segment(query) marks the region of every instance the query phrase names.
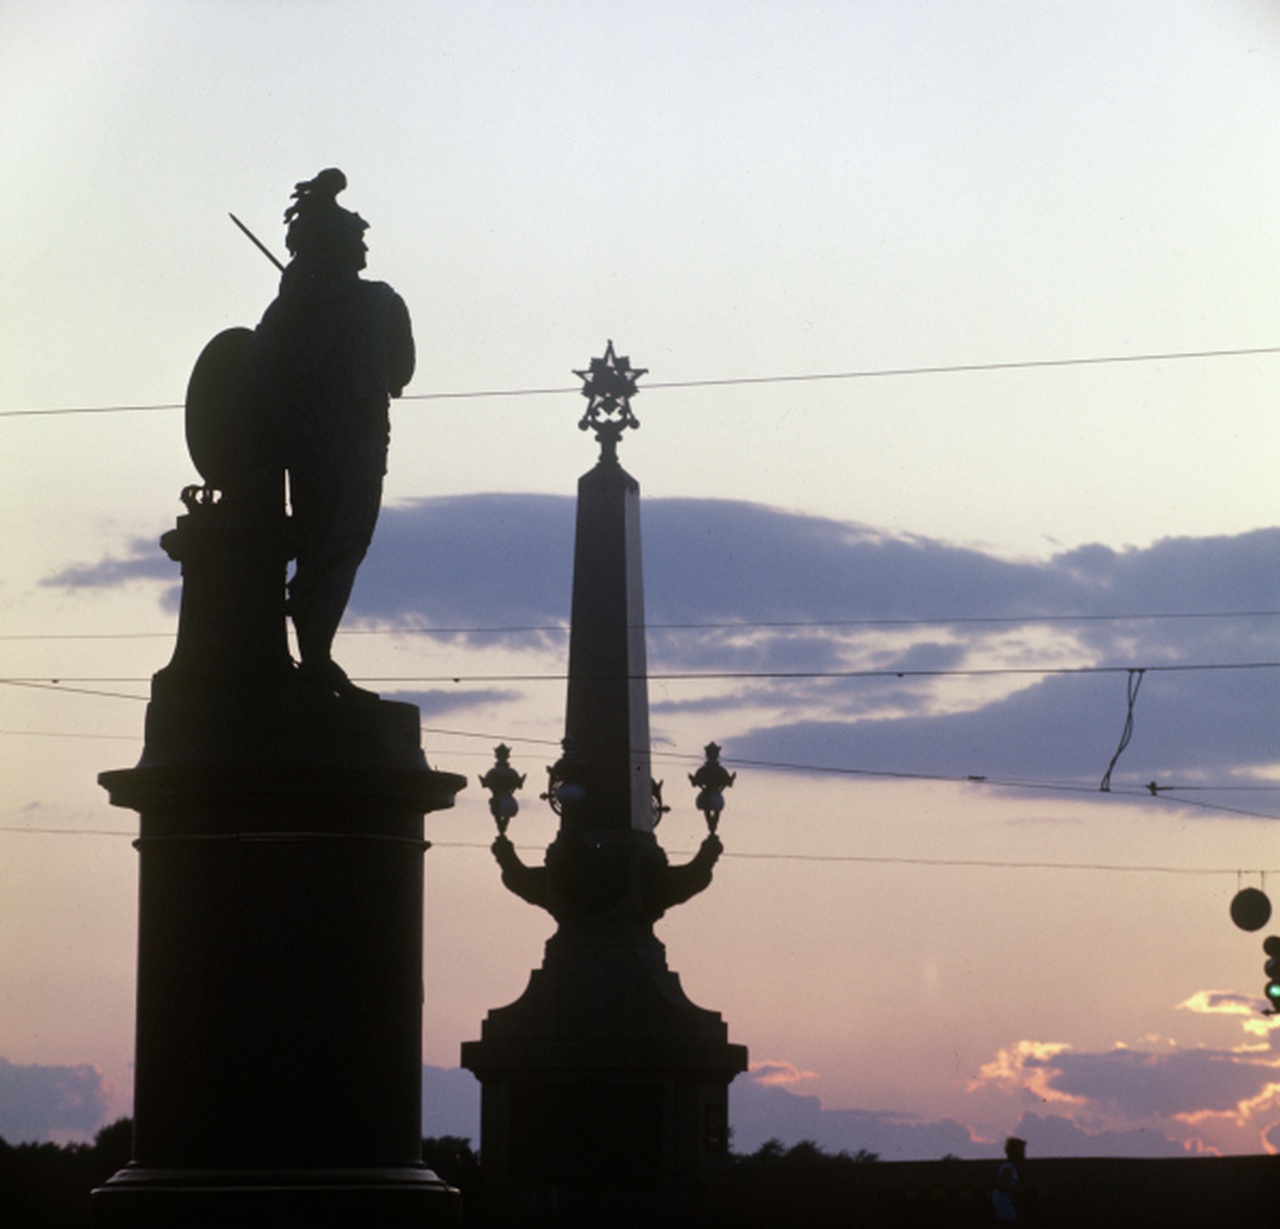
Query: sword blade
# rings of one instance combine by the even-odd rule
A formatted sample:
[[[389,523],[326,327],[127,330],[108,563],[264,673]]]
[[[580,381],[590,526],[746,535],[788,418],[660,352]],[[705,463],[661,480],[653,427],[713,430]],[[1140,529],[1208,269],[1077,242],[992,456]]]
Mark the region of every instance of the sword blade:
[[[284,272],[285,267],[276,257],[249,229],[234,213],[229,213],[229,217],[236,225],[275,266],[279,271]]]

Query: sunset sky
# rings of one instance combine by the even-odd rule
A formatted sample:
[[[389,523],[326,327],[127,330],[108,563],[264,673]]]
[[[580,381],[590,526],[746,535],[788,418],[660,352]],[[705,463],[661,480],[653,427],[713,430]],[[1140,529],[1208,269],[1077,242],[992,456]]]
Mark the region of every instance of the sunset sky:
[[[736,1148],[802,1138],[894,1159],[992,1155],[1015,1128],[1036,1155],[1280,1151],[1280,1025],[1262,1014],[1262,937],[1233,927],[1227,905],[1241,886],[1264,887],[1280,907],[1280,415],[1280,10],[1267,0],[610,3],[182,2],[15,0],[0,9],[0,1099],[0,1138],[82,1138],[131,1108],[137,815],[109,807],[96,773],[136,762],[150,676],[172,652],[178,572],[157,545],[193,480],[179,406],[195,356],[220,329],[257,323],[278,275],[226,217],[233,211],[283,258],[282,213],[295,182],[337,165],[351,182],[341,201],[371,222],[369,276],[395,285],[414,315],[420,371],[396,407],[383,517],[334,652],[352,675],[385,695],[418,703],[431,765],[470,777],[455,809],[427,818],[427,1129],[475,1134],[476,1085],[455,1067],[488,1010],[518,997],[554,923],[501,888],[479,776],[502,740],[529,781],[510,832],[529,861],[554,835],[554,816],[537,797],[562,732],[575,480],[595,460],[573,374],[612,341],[648,374],[620,459],[642,486],[654,763],[672,808],[657,834],[677,862],[703,835],[687,779],[713,738],[738,776],[720,830],[727,849],[712,886],[657,927],[690,998],[723,1014],[754,1066],[730,1091]],[[1130,716],[1132,739],[1099,789]]]

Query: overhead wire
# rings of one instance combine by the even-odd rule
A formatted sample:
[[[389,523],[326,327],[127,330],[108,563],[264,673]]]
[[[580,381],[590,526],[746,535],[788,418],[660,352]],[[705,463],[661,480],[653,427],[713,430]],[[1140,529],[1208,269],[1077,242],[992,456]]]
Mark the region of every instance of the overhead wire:
[[[769,376],[649,382],[643,391],[919,376],[1280,354],[1280,346],[1266,347],[889,368]],[[1133,703],[1144,671],[1274,669],[1278,662],[1249,662],[1132,667],[1120,666],[938,670],[695,672],[650,674],[657,681],[693,680],[920,677],[1087,674],[1128,672],[1131,682],[1126,733],[1131,732]],[[1171,612],[1118,615],[1060,615],[950,618],[649,624],[649,630],[698,630],[864,626],[936,626],[950,624],[1020,624],[1054,622],[1277,617],[1277,611]],[[786,854],[729,851],[727,857],[800,861],[1010,869],[1038,869],[1198,875],[1239,874],[1237,869],[903,857],[886,855]],[[971,784],[1050,791],[1096,792],[1095,786],[996,778],[983,775],[948,776],[729,758],[727,762],[766,769]],[[8,679],[0,684],[103,697],[146,701],[146,696],[69,685],[94,682],[145,682],[149,679]],[[182,408],[181,402],[159,404],[0,410],[0,418],[173,411]],[[403,401],[426,401],[566,395],[582,391],[575,387],[556,387],[407,394]],[[508,634],[518,632],[564,632],[566,624],[490,628],[344,629],[344,635],[465,634]],[[1110,772],[1128,740],[1124,737],[1108,769],[1103,789],[1127,797],[1158,797],[1173,792],[1229,790],[1267,790],[1268,786],[1148,786],[1146,791],[1110,790]],[[427,676],[360,681],[393,682],[563,681],[564,674]],[[145,639],[170,635],[159,633],[54,633],[0,636],[3,641]],[[124,830],[0,826],[0,831],[81,835],[136,835]],[[0,730],[2,735],[123,739],[131,736]],[[1280,818],[1189,799],[1177,799],[1179,804],[1266,818]],[[493,738],[481,733],[423,726],[424,731],[458,737]],[[502,740],[556,745],[555,739],[506,738]],[[483,844],[439,842],[440,846],[488,848]],[[656,752],[654,758],[694,758]]]
[[[654,681],[727,681],[982,677],[1053,676],[1265,670],[1280,668],[1280,661],[1177,663],[1141,666],[1118,665],[943,668],[894,668],[806,671],[657,671],[626,677]],[[353,681],[377,685],[547,682],[565,682],[569,676],[563,671],[515,673],[452,673],[433,675],[352,675]],[[77,690],[65,684],[149,683],[149,676],[61,676],[57,678],[18,676],[0,678],[1,685]]]
[[[676,381],[657,381],[646,383],[641,391],[815,382],[1089,366],[1268,355],[1280,353],[1279,346],[1115,355],[1089,356],[979,363],[945,364],[762,376],[743,376]],[[453,391],[405,394],[402,401],[426,401],[570,395],[582,392],[579,386]],[[68,415],[170,411],[183,408],[181,403],[147,404],[0,410],[0,418],[41,417]]]
[[[1098,787],[1081,782],[1028,779],[981,773],[937,773],[812,764],[729,756],[723,760],[736,766],[823,776],[842,776],[890,781],[953,784],[1020,790],[1039,793],[1093,794]],[[1275,785],[1195,785],[1159,784],[1153,781],[1140,788],[1118,788],[1105,791],[1115,796],[1136,799],[1154,798],[1178,805],[1255,818],[1276,819],[1280,816],[1195,799],[1167,796],[1189,792],[1270,792],[1280,788],[1280,781]],[[539,737],[421,725],[424,734],[559,748],[561,740]],[[0,735],[42,737],[72,737],[122,739],[130,736],[0,730]],[[650,750],[651,761],[695,763],[702,757],[690,753]],[[452,755],[488,758],[488,753],[453,751]]]
[[[1011,870],[1053,870],[1207,876],[1240,876],[1240,868],[1214,867],[1209,868],[1165,866],[993,859],[926,857],[899,855],[882,855],[783,853],[763,851],[738,851],[726,849],[721,856],[726,859],[791,861],[825,863],[857,863],[877,865],[899,865],[952,868],[977,868]],[[490,849],[489,845],[482,842],[432,841],[433,848]],[[666,852],[679,856],[688,855],[694,851],[673,849]],[[1251,870],[1252,874],[1274,874],[1279,872],[1271,870]],[[534,850],[536,846],[520,844],[519,849]]]
[[[1239,867],[1194,867],[1141,864],[1066,862],[1038,860],[923,857],[904,855],[890,855],[785,853],[770,851],[742,851],[727,849],[721,855],[724,859],[797,862],[1007,870],[1037,870],[1174,875],[1179,876],[1240,876],[1242,872]],[[137,829],[74,828],[43,826],[0,825],[0,832],[16,834],[82,836],[137,837]],[[481,841],[431,840],[431,849],[460,849],[488,851],[492,845]],[[540,846],[519,843],[515,848],[529,852],[540,850]],[[1280,874],[1276,869],[1249,870],[1249,874]],[[677,856],[690,855],[692,850],[672,849],[667,853]]]
[[[937,365],[768,376],[649,382],[644,390],[809,382],[1232,357],[1280,353],[1280,346],[960,364]],[[1275,661],[1130,667],[1108,666],[1035,668],[1030,667],[947,670],[668,672],[648,675],[656,681],[756,679],[893,678],[1001,675],[1050,675],[1128,672],[1131,692],[1125,734],[1131,732],[1133,702],[1144,671],[1172,671],[1275,668]],[[906,626],[1154,619],[1274,617],[1277,612],[1175,612],[1158,614],[973,617],[930,619],[877,619],[706,624],[650,624],[650,630],[748,630],[771,627]],[[70,685],[96,682],[148,682],[141,678],[8,679],[0,683],[70,693],[145,701],[147,697]],[[574,386],[409,394],[404,400],[475,399],[571,394],[581,391]],[[165,411],[182,408],[180,403],[147,404],[0,411],[0,418],[74,414]],[[564,674],[417,676],[360,680],[383,683],[564,681]],[[564,624],[502,628],[422,628],[422,634],[506,634],[519,631],[566,631]],[[48,634],[23,636],[5,635],[3,640],[149,638],[167,633],[83,634]],[[412,634],[420,629],[347,629],[345,635]],[[1124,736],[1104,779],[1103,790],[1108,790],[1111,770],[1128,740]]]
[[[942,774],[847,767],[733,757],[724,758],[737,766],[826,775],[864,776],[884,779],[967,784],[983,784],[1001,787],[1074,792],[1091,791],[1094,787],[1075,782],[998,777],[987,774]],[[560,748],[562,739],[420,724],[420,731],[427,735],[502,743]],[[1215,785],[1211,784],[1187,785],[1149,783],[1140,790],[1131,791],[1125,796],[1140,797],[1189,792],[1276,792],[1280,787],[1279,781],[1274,785]],[[134,736],[126,735],[0,729],[0,735],[15,736],[132,740]],[[650,748],[650,758],[654,761],[698,762],[702,755]],[[450,754],[488,758],[490,752],[455,751]]]
[[[1273,668],[1280,663],[1241,663],[1185,664],[1140,668],[1128,667],[1073,667],[916,671],[703,673],[687,675],[648,675],[650,679],[677,678],[706,679],[777,677],[786,678],[948,676],[1003,674],[1034,674],[1127,673],[1129,680],[1129,706],[1125,735],[1131,736],[1133,704],[1144,670],[1156,671]],[[1079,793],[1097,788],[1073,783],[996,777],[986,774],[938,774],[735,759],[734,763],[768,769],[898,780],[935,781],[1049,792]],[[0,684],[146,702],[148,696],[68,685],[66,680],[0,679]],[[1155,797],[1181,792],[1178,786],[1150,782],[1141,790],[1111,790],[1110,773],[1129,739],[1124,735],[1104,777],[1102,791],[1130,797]],[[358,678],[360,682],[500,681],[565,680],[565,674],[522,676],[446,676],[412,679]],[[502,741],[533,741],[554,747],[555,739],[520,740],[509,735],[497,735],[439,727],[422,726],[423,732],[452,737],[498,739]],[[1279,817],[1197,799],[1177,798],[1178,805],[1259,818]],[[96,682],[148,682],[144,679],[70,679],[70,683]],[[1186,788],[1217,793],[1213,785]],[[671,753],[655,752],[653,759],[673,758]],[[43,736],[37,731],[26,731],[23,736]],[[1258,785],[1251,788],[1262,792],[1269,787]],[[0,731],[4,734],[18,735],[17,731]]]
[[[1118,745],[1106,769],[1099,788],[1101,792],[1110,792],[1112,773],[1120,757],[1131,741],[1134,727],[1134,715],[1136,702],[1143,678],[1146,672],[1142,669],[1132,669],[1128,671],[1127,692],[1127,713]]]
[[[1032,614],[1013,616],[941,616],[910,618],[870,617],[847,619],[774,620],[645,622],[647,631],[736,631],[857,627],[944,627],[954,625],[1008,625],[1012,626],[1069,623],[1247,619],[1280,617],[1278,610],[1147,612],[1080,614]],[[338,637],[376,637],[418,635],[500,635],[539,632],[568,634],[570,628],[567,621],[555,623],[498,625],[414,625],[387,627],[340,627]],[[172,639],[173,631],[82,633],[0,633],[0,643],[54,641],[113,641],[137,639]]]
[[[766,771],[794,772],[817,776],[843,776],[897,782],[912,782],[982,786],[1040,793],[1095,794],[1098,787],[1090,783],[1017,778],[983,773],[957,774],[810,764],[722,755],[722,762],[738,768],[759,768]],[[1273,792],[1280,789],[1280,781],[1274,786],[1259,785],[1233,786],[1160,784],[1153,781],[1139,788],[1116,788],[1106,791],[1114,796],[1142,800],[1156,798],[1171,804],[1262,819],[1280,819],[1280,816],[1193,799],[1167,797],[1190,790],[1209,792]],[[492,740],[510,744],[528,743],[556,747],[561,745],[559,740],[518,736],[456,731],[447,728],[422,726],[423,733]],[[695,763],[701,760],[701,755],[651,750],[650,761]],[[488,753],[452,751],[452,755],[488,758]]]

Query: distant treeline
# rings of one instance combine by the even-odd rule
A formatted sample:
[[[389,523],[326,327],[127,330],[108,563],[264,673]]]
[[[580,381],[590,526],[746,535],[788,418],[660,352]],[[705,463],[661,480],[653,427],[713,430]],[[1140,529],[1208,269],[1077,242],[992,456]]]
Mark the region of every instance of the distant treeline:
[[[128,1164],[131,1157],[132,1120],[124,1117],[99,1131],[92,1143],[23,1143],[12,1146],[0,1138],[0,1226],[27,1229],[65,1229],[88,1224],[90,1192]],[[853,1154],[843,1151],[833,1153],[806,1139],[789,1146],[772,1138],[752,1153],[732,1156],[736,1164],[747,1166],[803,1165],[836,1165],[875,1162],[879,1155],[861,1148]],[[478,1193],[479,1159],[467,1137],[443,1136],[423,1139],[423,1161],[443,1179],[467,1193]]]
[[[67,1229],[89,1225],[89,1193],[131,1162],[132,1148],[132,1118],[122,1118],[99,1131],[92,1143],[21,1143],[13,1146],[0,1138],[0,1229]],[[445,1180],[465,1191],[476,1184],[478,1160],[467,1138],[444,1136],[423,1139],[423,1161]]]
[[[735,1154],[713,1184],[706,1225],[720,1229],[789,1229],[799,1223],[814,1229],[844,1229],[851,1224],[873,1224],[883,1229],[933,1229],[944,1224],[958,1228],[992,1224],[990,1193],[996,1170],[994,1161],[875,1162],[878,1154],[867,1151],[829,1153],[810,1140],[788,1146],[773,1138],[748,1155]],[[1280,1190],[1280,1156],[1233,1157],[1029,1159],[1025,1168],[1027,1222],[1046,1228],[1088,1225],[1093,1229],[1198,1229],[1217,1224],[1275,1224]],[[124,1118],[99,1131],[92,1144],[0,1144],[0,1229],[68,1229],[89,1225],[89,1193],[130,1161],[132,1121]],[[423,1162],[463,1193],[467,1224],[484,1225],[484,1175],[468,1138],[445,1136],[423,1140]]]
[[[775,1137],[765,1142],[754,1152],[746,1155],[734,1154],[732,1159],[735,1163],[749,1165],[798,1164],[859,1164],[879,1161],[879,1154],[862,1148],[853,1153],[843,1150],[834,1153],[827,1151],[811,1140],[803,1140],[789,1147]]]
[[[99,1131],[92,1144],[21,1143],[12,1146],[0,1138],[0,1225],[23,1229],[50,1229],[88,1224],[89,1192],[130,1162],[132,1142],[132,1120],[124,1117]]]

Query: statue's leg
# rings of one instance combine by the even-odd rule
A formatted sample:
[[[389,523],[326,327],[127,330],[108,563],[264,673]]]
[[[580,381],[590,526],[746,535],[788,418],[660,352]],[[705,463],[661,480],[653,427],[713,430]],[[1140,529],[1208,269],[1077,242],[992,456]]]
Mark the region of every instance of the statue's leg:
[[[350,597],[359,563],[363,553],[345,552],[341,554],[327,552],[319,556],[306,557],[300,553],[294,584],[291,591],[291,606],[298,642],[299,654],[304,664],[322,662],[331,659],[333,641]]]
[[[293,615],[300,656],[299,676],[304,681],[342,695],[370,697],[375,694],[353,685],[344,670],[331,658],[332,643],[352,588],[360,556],[349,556],[341,559],[331,559],[304,591],[306,598],[295,607]]]
[[[356,690],[332,660],[332,644],[352,592],[356,574],[370,543],[380,508],[384,454],[364,456],[357,440],[351,440],[347,448],[333,447],[320,456],[314,452],[290,472],[290,503],[295,529],[297,566],[289,587],[289,608],[295,626],[302,671],[334,691]]]
[[[332,644],[348,604],[358,569],[366,553],[376,514],[343,518],[339,507],[325,509],[339,514],[326,516],[318,525],[296,511],[299,532],[296,568],[289,590],[289,606],[297,637],[302,675],[333,691],[348,694],[361,693],[332,659]]]

